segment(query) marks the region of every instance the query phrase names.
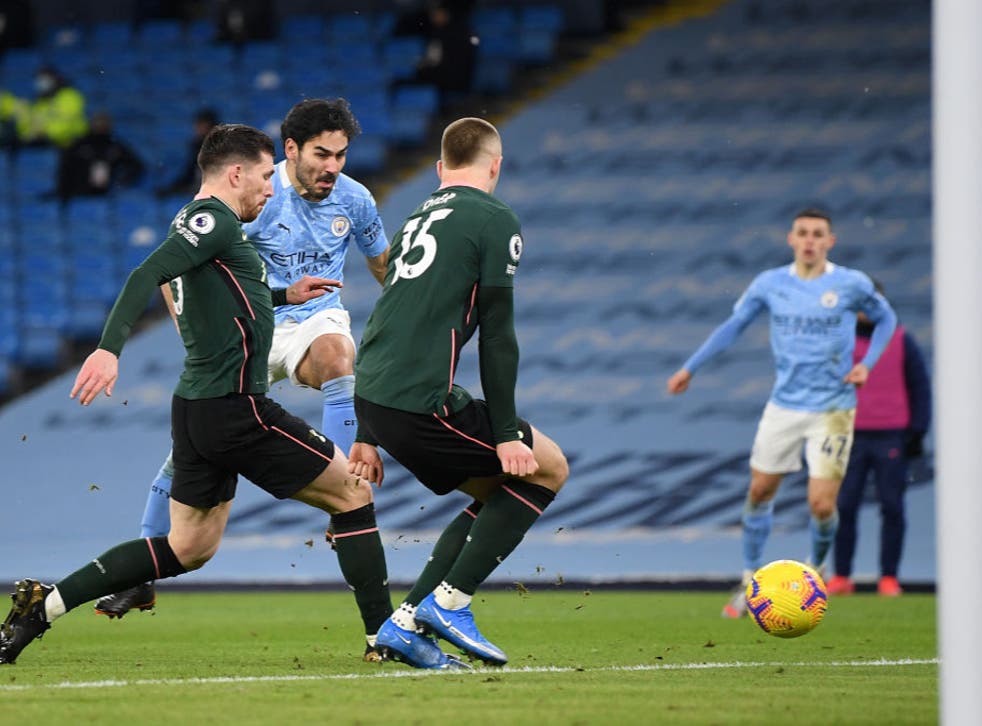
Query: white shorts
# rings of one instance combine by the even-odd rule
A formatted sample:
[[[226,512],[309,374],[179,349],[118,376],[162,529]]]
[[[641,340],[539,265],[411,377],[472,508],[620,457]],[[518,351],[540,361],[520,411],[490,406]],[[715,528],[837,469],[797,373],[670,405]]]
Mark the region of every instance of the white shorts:
[[[287,377],[295,385],[304,386],[296,377],[296,369],[303,359],[314,340],[322,335],[331,334],[344,335],[355,344],[350,331],[350,315],[342,308],[330,308],[318,312],[300,323],[290,318],[275,327],[268,362],[268,376],[270,385]]]
[[[810,478],[841,480],[845,474],[853,440],[855,409],[818,412],[799,411],[784,408],[768,402],[761,417],[752,450],[750,466],[757,471],[773,474],[783,474],[799,471],[802,467],[802,446],[804,445],[805,460]]]

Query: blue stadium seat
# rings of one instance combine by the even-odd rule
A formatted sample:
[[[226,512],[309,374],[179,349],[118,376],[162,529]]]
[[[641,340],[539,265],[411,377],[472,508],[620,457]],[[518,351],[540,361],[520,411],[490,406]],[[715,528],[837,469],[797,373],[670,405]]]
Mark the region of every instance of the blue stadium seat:
[[[46,51],[45,57],[47,62],[59,69],[64,69],[64,73],[71,75],[71,82],[78,88],[79,79],[84,75],[92,72],[92,64],[91,57],[87,49],[80,44],[52,48]]]
[[[506,93],[511,87],[514,68],[512,63],[505,58],[483,51],[479,45],[474,71],[474,76],[472,82],[472,87],[474,91],[491,95],[498,95]]]
[[[287,40],[291,45],[298,45],[308,43],[322,43],[328,40],[326,33],[327,24],[324,16],[315,14],[304,14],[302,15],[292,15],[282,18],[280,22],[280,37]]]
[[[564,15],[561,7],[554,4],[544,4],[540,5],[524,5],[519,9],[518,24],[522,32],[529,30],[537,30],[548,31],[555,35],[561,34],[564,27]]]
[[[396,144],[416,145],[424,141],[431,120],[439,109],[439,93],[437,87],[430,85],[399,86],[394,92],[392,100],[392,122],[391,137]]]
[[[41,194],[52,191],[55,186],[59,157],[57,149],[43,148],[25,148],[17,152],[14,156],[11,170],[13,179],[12,189],[16,197],[23,202],[28,200],[35,199]]]
[[[9,360],[16,354],[19,344],[18,334],[20,323],[20,317],[19,310],[12,300],[4,300],[0,299],[0,320],[0,357]]]
[[[21,330],[28,327],[50,329],[62,334],[67,328],[69,306],[66,292],[60,292],[43,297],[39,297],[35,285],[29,286],[20,302]]]
[[[6,218],[0,217],[0,279],[10,279],[4,276],[3,271],[7,268],[3,266],[8,263],[13,264],[12,258],[19,246],[18,233],[10,227],[12,218]]]
[[[96,251],[83,249],[72,252],[69,257],[69,263],[71,282],[70,294],[73,301],[77,299],[97,300],[107,302],[114,300],[118,291],[116,283],[118,263],[116,257]]]
[[[428,114],[435,114],[439,108],[439,92],[436,86],[431,84],[402,85],[393,92],[392,105],[394,111],[403,111],[408,110],[422,112]]]
[[[471,24],[474,31],[483,41],[484,35],[495,35],[512,34],[517,31],[518,19],[516,12],[513,8],[506,6],[484,6],[476,9],[472,15]]]
[[[66,326],[65,335],[70,341],[95,341],[100,338],[110,309],[110,305],[96,300],[78,300],[73,302],[70,309]]]
[[[167,46],[183,46],[185,41],[185,32],[182,23],[175,19],[152,19],[143,22],[136,31],[134,40],[145,48],[155,49],[159,50]]]
[[[88,45],[93,49],[110,53],[115,50],[121,51],[131,47],[131,42],[133,38],[133,30],[131,24],[127,21],[103,21],[92,24],[87,35]]]
[[[111,198],[107,196],[99,197],[74,197],[67,202],[64,208],[64,218],[69,230],[78,225],[95,224],[102,225],[107,227],[111,225],[113,217],[112,202]]]
[[[333,15],[328,19],[326,27],[326,35],[329,43],[338,43],[351,44],[358,43],[372,45],[378,40],[377,28],[372,15],[364,12],[356,13],[345,12]]]
[[[33,78],[35,73],[44,61],[43,54],[39,48],[9,48],[0,58],[0,87],[17,96],[29,98],[34,97]]]
[[[185,42],[189,47],[193,49],[196,57],[201,51],[218,47],[224,47],[231,51],[231,45],[226,45],[220,46],[211,44],[217,34],[217,29],[214,21],[210,18],[199,18],[188,23],[185,29]]]
[[[61,367],[65,359],[65,342],[59,328],[51,326],[27,324],[21,327],[19,335],[18,347],[13,357],[14,362],[28,370],[53,370]]]
[[[423,57],[425,52],[425,40],[420,36],[398,36],[387,40],[381,47],[382,62],[389,75],[396,80],[408,80],[414,76],[419,62]]]
[[[350,172],[355,175],[381,171],[385,164],[387,151],[387,144],[385,138],[375,135],[364,133],[356,139],[357,147],[349,157],[345,169],[346,173]]]

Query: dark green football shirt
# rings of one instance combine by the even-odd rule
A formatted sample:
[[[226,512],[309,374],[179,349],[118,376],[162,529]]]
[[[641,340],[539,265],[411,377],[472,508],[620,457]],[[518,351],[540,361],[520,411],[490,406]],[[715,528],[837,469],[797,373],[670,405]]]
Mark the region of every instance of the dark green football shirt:
[[[272,340],[273,307],[264,264],[252,245],[246,241],[238,216],[223,201],[213,198],[194,201],[183,207],[174,219],[164,242],[130,275],[108,318],[99,347],[119,355],[133,325],[145,309],[149,298],[159,285],[170,282],[179,326],[186,351],[185,366],[174,394],[187,399],[215,398],[231,393],[264,393],[267,389],[267,359]]]
[[[367,323],[356,360],[356,395],[376,404],[405,411],[445,415],[459,410],[471,400],[469,393],[453,383],[461,349],[479,328],[481,379],[497,443],[519,439],[514,397],[517,378],[518,348],[514,330],[513,283],[523,246],[519,221],[509,206],[480,190],[460,185],[437,190],[410,215],[393,240],[384,288]]]

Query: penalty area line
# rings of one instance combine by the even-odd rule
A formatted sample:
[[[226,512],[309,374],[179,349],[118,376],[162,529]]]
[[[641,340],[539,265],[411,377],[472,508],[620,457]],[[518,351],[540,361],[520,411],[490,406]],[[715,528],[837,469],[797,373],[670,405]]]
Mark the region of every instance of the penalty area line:
[[[878,667],[897,667],[941,664],[939,658],[930,659],[864,660],[820,662],[752,662],[742,661],[674,664],[646,664],[589,668],[568,666],[518,667],[482,667],[471,670],[438,670],[410,669],[367,674],[363,673],[306,675],[239,676],[87,681],[74,682],[68,681],[49,684],[0,684],[0,692],[39,690],[117,688],[147,686],[171,686],[298,682],[344,680],[363,680],[414,677],[485,675],[489,673],[514,674],[538,674],[592,672],[641,672],[788,667],[806,668],[811,667],[859,668]]]

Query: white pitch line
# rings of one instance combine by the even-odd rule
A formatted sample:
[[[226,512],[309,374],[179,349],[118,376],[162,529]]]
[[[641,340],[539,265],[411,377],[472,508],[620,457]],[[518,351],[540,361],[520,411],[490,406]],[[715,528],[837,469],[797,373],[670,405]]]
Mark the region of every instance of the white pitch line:
[[[206,684],[232,684],[375,679],[451,675],[459,676],[474,675],[485,675],[489,673],[517,674],[599,672],[673,671],[742,668],[781,667],[848,667],[852,668],[914,666],[919,665],[939,665],[940,659],[867,660],[820,662],[727,662],[672,664],[644,664],[629,666],[610,666],[590,668],[547,666],[543,667],[488,667],[465,670],[442,671],[417,669],[392,671],[370,674],[357,673],[345,674],[261,676],[244,676],[91,681],[87,682],[63,682],[51,684],[0,684],[0,692],[46,689],[88,689],[145,686],[176,686]]]

